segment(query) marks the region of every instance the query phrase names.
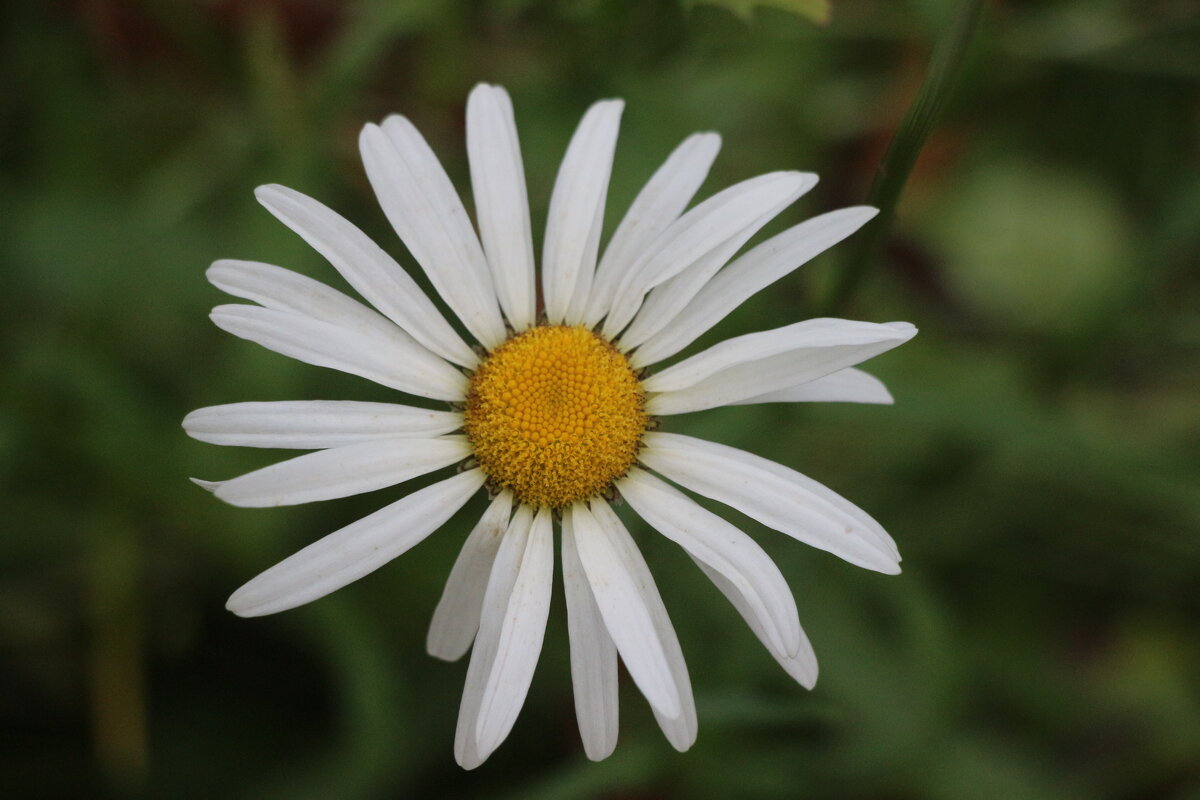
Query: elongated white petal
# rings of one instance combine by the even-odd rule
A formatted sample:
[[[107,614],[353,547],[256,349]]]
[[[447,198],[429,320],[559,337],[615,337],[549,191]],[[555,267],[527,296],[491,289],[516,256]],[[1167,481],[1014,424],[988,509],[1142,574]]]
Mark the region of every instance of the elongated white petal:
[[[649,379],[644,384],[648,390],[662,392],[651,396],[646,405],[648,413],[658,415],[679,414],[732,404],[748,398],[805,383],[875,356],[910,339],[917,331],[907,324],[889,324],[853,323],[838,325],[836,330],[802,329],[807,323],[799,323],[791,329],[779,329],[729,340],[680,363]],[[811,320],[815,323],[845,321]],[[671,389],[661,391],[662,385],[671,385]]]
[[[696,384],[728,367],[797,350],[813,351],[818,357],[826,351],[838,348],[856,348],[864,352],[882,352],[877,346],[893,347],[915,335],[915,330],[905,322],[901,328],[894,325],[825,318],[803,321],[779,328],[744,335],[727,340],[651,376],[644,381],[644,388],[650,392],[676,391]],[[812,375],[812,379],[835,370],[830,370]]]
[[[601,615],[621,657],[635,683],[654,709],[668,718],[677,718],[681,712],[679,693],[650,611],[644,589],[638,585],[635,570],[626,563],[627,550],[611,540],[615,537],[610,528],[602,527],[583,503],[576,503],[572,508],[572,520],[579,557]]]
[[[471,91],[467,106],[467,142],[472,184],[482,245],[490,267],[501,308],[514,329],[519,332],[531,326],[535,319],[535,284],[533,246],[525,176],[511,100],[503,88],[480,83]]]
[[[328,207],[301,193],[280,185],[266,185],[258,188],[255,194],[260,203],[325,257],[356,291],[384,315],[432,352],[464,367],[474,368],[479,358],[446,321],[436,307],[402,267],[362,231]]]
[[[847,402],[873,404],[891,404],[895,401],[882,381],[857,368],[849,367],[811,381],[739,400],[730,405],[795,402]]]
[[[890,574],[899,573],[899,556],[894,543],[881,526],[863,511],[822,485],[784,466],[738,449],[682,435],[657,432],[645,434],[644,447],[639,456],[642,463],[692,491],[726,504],[770,527],[862,567]]]
[[[542,265],[543,288],[547,317],[550,323],[582,321],[583,309],[578,309],[578,319],[567,319],[572,300],[577,294],[585,298],[593,278],[605,203],[620,120],[624,105],[620,99],[596,102],[585,114],[572,138],[560,167],[548,210]]]
[[[761,396],[772,396],[779,390],[790,391],[807,384],[815,371],[829,369],[828,364],[823,361],[814,361],[814,354],[808,351],[798,350],[730,367],[684,389],[652,396],[646,406],[648,412],[657,415],[682,414],[722,406],[739,404],[744,400]],[[826,352],[817,355],[830,358],[839,354]]]
[[[513,503],[512,493],[506,490],[497,495],[465,541],[446,582],[443,592],[433,615],[427,638],[427,650],[432,656],[454,662],[467,652],[478,631],[483,601],[488,581],[502,537],[508,525]]]
[[[337,447],[382,438],[430,438],[458,430],[463,424],[463,414],[387,403],[348,401],[281,401],[277,402],[243,402],[202,408],[188,414],[183,421],[184,430],[193,438],[213,444],[250,447],[300,449],[319,449]]]
[[[451,517],[483,483],[484,475],[476,468],[420,490],[317,541],[259,575],[234,592],[226,604],[226,608],[242,617],[261,616],[292,608],[324,596],[373,571],[417,544]]]
[[[336,290],[315,280],[283,268],[259,262],[224,259],[214,262],[206,272],[206,277],[216,287],[233,296],[250,300],[270,309],[289,312],[322,321],[348,330],[366,334],[376,334],[391,338],[403,333],[391,322],[378,313]]]
[[[683,271],[651,290],[629,327],[621,336],[620,345],[623,351],[637,346],[670,324],[727,261],[756,233],[789,205],[817,184],[817,175],[799,172],[794,190],[779,202]]]
[[[589,759],[598,761],[608,757],[615,750],[619,729],[617,650],[607,630],[578,556],[571,510],[567,508],[562,519],[562,571],[567,609],[572,681],[577,720],[585,752]]]
[[[478,631],[471,654],[458,716],[455,738],[455,759],[464,769],[474,769],[484,761],[488,754],[481,755],[477,743],[477,729],[483,693],[493,667],[502,626],[527,547],[533,520],[533,510],[528,506],[519,503],[502,538],[488,577]]]
[[[670,718],[651,706],[657,722],[672,746],[679,751],[685,751],[694,743],[697,732],[697,720],[691,683],[678,640],[649,569],[636,545],[620,520],[605,501],[597,498],[590,501],[591,512],[597,523],[607,531],[610,542],[620,550],[623,563],[633,576],[635,584],[652,618],[657,635],[663,647],[679,697],[681,714]]]
[[[308,334],[329,338],[324,342],[314,342],[309,351],[329,357],[339,345],[350,345],[361,352],[344,352],[346,362],[364,367],[378,360],[378,355],[363,350],[382,347],[382,356],[396,356],[402,361],[387,366],[380,374],[393,377],[405,385],[428,385],[428,391],[413,391],[400,385],[393,386],[418,395],[452,400],[459,396],[457,388],[453,396],[441,396],[451,387],[465,386],[465,380],[459,372],[418,343],[402,329],[381,315],[326,285],[291,271],[258,262],[219,260],[208,269],[207,276],[214,285],[232,295],[255,301],[274,312],[286,312],[298,318],[334,326],[345,331],[346,335],[328,331],[320,325],[308,325]],[[244,324],[246,315],[255,317],[257,324],[251,327],[261,334],[306,350],[298,340],[300,324],[278,314],[258,314],[252,307],[232,305],[217,307],[214,316],[223,309],[238,309],[239,320],[231,320],[235,324]],[[242,336],[281,352],[265,341],[249,336]],[[304,360],[299,354],[283,353]],[[289,326],[294,336],[286,336]],[[342,367],[322,362],[322,366]],[[282,339],[274,334],[285,333]],[[277,326],[279,331],[267,331]],[[361,375],[360,371],[346,370]]]
[[[799,651],[801,631],[794,599],[779,569],[760,546],[730,523],[702,507],[677,490],[641,469],[634,468],[617,486],[621,494],[644,520],[665,536],[680,545],[694,558],[722,575],[740,594],[749,613],[758,620],[775,650],[790,656]]]
[[[388,117],[382,127],[368,123],[360,134],[360,149],[369,179],[386,215],[439,294],[473,335],[489,350],[504,340],[505,332],[490,273],[481,247],[460,200],[440,164],[416,129],[404,117]]]
[[[868,207],[852,207],[823,214],[792,227],[754,248],[720,271],[667,326],[651,337],[632,354],[631,360],[635,367],[649,366],[673,355],[687,346],[754,294],[849,236],[878,213],[876,209]]]
[[[268,507],[299,504],[356,495],[394,485],[465,459],[471,454],[471,448],[464,435],[434,439],[382,438],[310,453],[275,464],[220,483],[214,492],[217,497],[233,505],[244,507]]]
[[[776,648],[771,637],[750,604],[737,586],[711,567],[693,557],[697,564],[727,598],[743,618],[756,636],[789,676],[806,688],[811,689],[815,685],[818,674],[818,666],[816,656],[809,640],[801,628],[799,646],[796,653],[790,655]]]
[[[550,511],[542,507],[534,518],[510,596],[506,599],[493,661],[481,696],[479,715],[475,730],[477,751],[483,759],[489,756],[508,734],[524,702],[541,651],[549,609],[553,579],[553,537]]]
[[[703,182],[720,148],[720,136],[714,133],[697,133],[687,138],[671,154],[638,194],[607,245],[598,265],[584,320],[585,327],[593,328],[609,311],[618,285],[643,251],[681,215]]]
[[[392,336],[351,330],[317,319],[289,312],[246,305],[217,306],[209,316],[217,326],[238,337],[255,342],[271,350],[313,365],[327,367],[363,377],[383,385],[416,395],[445,401],[460,401],[466,396],[467,378],[448,364],[415,343],[397,328]]]
[[[728,188],[690,210],[664,231],[626,273],[617,288],[611,308],[602,329],[606,338],[614,339],[630,322],[640,307],[646,293],[690,266],[785,200],[803,180],[799,173],[777,172],[756,177]]]
[[[601,206],[596,208],[596,215],[588,243],[586,252],[592,254],[578,274],[564,318],[565,323],[571,325],[581,324],[586,312],[587,303],[591,294],[591,288],[594,281],[594,269],[599,248],[599,243],[604,221],[604,210]]]

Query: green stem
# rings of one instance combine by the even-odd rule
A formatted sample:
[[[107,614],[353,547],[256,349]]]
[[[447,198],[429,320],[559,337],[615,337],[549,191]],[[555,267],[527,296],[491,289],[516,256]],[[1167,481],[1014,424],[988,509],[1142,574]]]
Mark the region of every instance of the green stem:
[[[934,47],[927,76],[890,144],[870,189],[868,203],[880,209],[878,217],[858,236],[853,239],[846,261],[832,292],[827,309],[830,314],[838,313],[846,307],[860,286],[870,266],[878,257],[893,222],[897,202],[926,139],[935,126],[952,91],[982,13],[985,0],[962,0],[955,18]]]

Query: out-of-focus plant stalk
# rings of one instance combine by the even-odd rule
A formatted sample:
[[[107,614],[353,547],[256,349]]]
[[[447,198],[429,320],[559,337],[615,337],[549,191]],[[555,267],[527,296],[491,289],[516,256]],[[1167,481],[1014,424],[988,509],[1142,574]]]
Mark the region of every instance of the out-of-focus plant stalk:
[[[851,238],[846,259],[834,285],[827,307],[827,313],[835,314],[844,310],[860,286],[871,265],[879,257],[895,216],[895,208],[908,177],[928,136],[934,128],[953,89],[982,14],[985,0],[962,0],[954,19],[934,47],[927,76],[888,147],[871,187],[867,203],[880,209],[879,216],[857,236]]]
[[[148,755],[145,663],[140,588],[141,554],[136,532],[121,521],[104,519],[93,532],[88,600],[92,633],[89,670],[93,737],[97,760],[112,789],[122,795],[139,794],[144,790],[148,774]]]

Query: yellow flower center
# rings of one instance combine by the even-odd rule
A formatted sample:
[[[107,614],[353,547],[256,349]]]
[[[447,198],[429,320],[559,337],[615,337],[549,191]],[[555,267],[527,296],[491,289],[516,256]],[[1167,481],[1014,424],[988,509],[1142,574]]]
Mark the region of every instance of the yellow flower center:
[[[633,465],[648,419],[644,409],[644,392],[626,357],[604,340],[583,327],[539,326],[513,337],[491,352],[472,376],[468,392],[464,429],[474,448],[475,457],[493,485],[511,489],[518,500],[531,506],[558,508],[589,497],[600,495]]]

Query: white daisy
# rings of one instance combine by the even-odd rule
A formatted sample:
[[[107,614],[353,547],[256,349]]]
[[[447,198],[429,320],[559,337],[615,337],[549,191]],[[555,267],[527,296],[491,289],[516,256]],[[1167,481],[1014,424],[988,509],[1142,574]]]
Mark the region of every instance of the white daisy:
[[[222,260],[207,272],[216,287],[257,304],[218,305],[211,317],[220,328],[295,359],[364,377],[409,395],[449,403],[451,410],[351,401],[239,403],[200,409],[183,421],[190,436],[217,444],[316,451],[226,481],[200,482],[220,498],[238,506],[276,506],[351,496],[456,465],[457,472],[323,538],[255,577],[232,595],[227,608],[244,617],[271,614],[315,600],[365,575],[424,540],[485,486],[493,500],[463,546],[434,614],[426,646],[435,657],[456,660],[472,649],[455,742],[455,757],[466,769],[480,765],[504,739],[523,704],[542,645],[551,594],[554,521],[559,520],[575,704],[585,752],[594,760],[611,754],[617,738],[617,665],[619,656],[675,749],[691,746],[698,728],[689,677],[674,630],[646,564],[611,504],[618,497],[696,561],[790,676],[810,688],[818,666],[784,577],[758,544],[671,484],[727,504],[761,523],[867,569],[897,574],[899,554],[891,538],[870,516],[830,490],[789,468],[734,448],[656,429],[657,418],[725,405],[803,401],[892,402],[882,383],[852,366],[912,338],[911,324],[814,319],[730,339],[652,373],[648,369],[682,351],[748,297],[854,232],[877,212],[869,207],[846,208],[809,219],[728,262],[763,225],[817,183],[812,173],[776,172],[744,181],[685,211],[718,152],[719,136],[707,132],[687,138],[645,185],[598,259],[605,200],[623,103],[612,99],[591,106],[572,138],[555,183],[546,226],[539,293],[522,161],[511,103],[503,89],[480,84],[467,101],[467,141],[479,234],[432,151],[410,121],[398,115],[364,127],[359,142],[369,179],[388,218],[438,294],[480,346],[470,346],[398,263],[346,219],[307,196],[274,184],[257,190],[259,202],[322,254],[374,309],[300,274],[262,263]]]

